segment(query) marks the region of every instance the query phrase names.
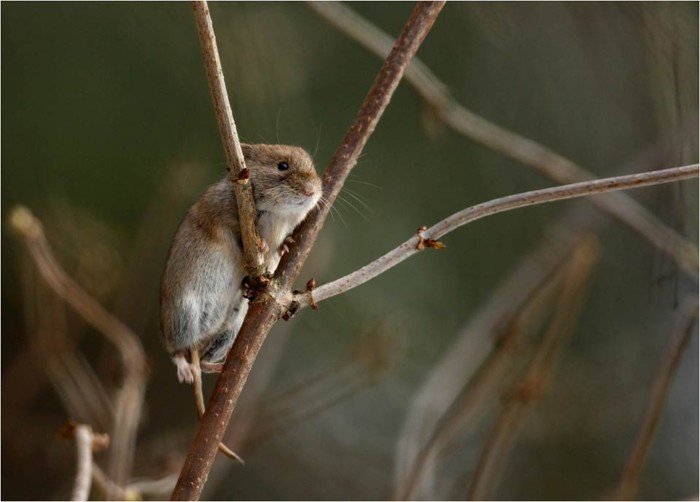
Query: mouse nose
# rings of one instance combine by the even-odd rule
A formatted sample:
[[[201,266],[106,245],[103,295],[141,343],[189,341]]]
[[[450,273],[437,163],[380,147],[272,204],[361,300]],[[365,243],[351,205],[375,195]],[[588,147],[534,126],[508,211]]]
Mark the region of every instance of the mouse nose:
[[[307,196],[312,196],[315,192],[315,188],[313,184],[311,183],[305,183],[302,188],[303,193]]]

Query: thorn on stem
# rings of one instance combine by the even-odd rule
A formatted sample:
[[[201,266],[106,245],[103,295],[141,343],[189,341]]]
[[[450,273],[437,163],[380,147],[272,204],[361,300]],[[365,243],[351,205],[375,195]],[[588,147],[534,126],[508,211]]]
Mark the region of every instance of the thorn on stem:
[[[248,168],[243,168],[239,173],[239,175],[236,181],[237,184],[244,185],[248,183],[250,176],[250,172]]]
[[[429,238],[425,238],[422,233],[427,230],[427,226],[422,226],[417,229],[417,235],[419,240],[416,246],[416,250],[422,250],[426,248],[430,248],[438,250],[443,249],[447,246],[440,241]]]
[[[315,277],[314,279],[313,277],[309,279],[306,284],[307,291],[312,291],[315,289],[316,285]]]
[[[309,306],[314,310],[318,310],[318,305],[314,302],[313,297],[311,293],[315,288],[316,287],[316,283],[315,278],[312,277],[307,281],[306,286],[307,295],[309,300]]]
[[[298,311],[300,307],[300,303],[298,301],[294,300],[293,300],[285,312],[282,316],[283,320],[287,321],[294,317]]]

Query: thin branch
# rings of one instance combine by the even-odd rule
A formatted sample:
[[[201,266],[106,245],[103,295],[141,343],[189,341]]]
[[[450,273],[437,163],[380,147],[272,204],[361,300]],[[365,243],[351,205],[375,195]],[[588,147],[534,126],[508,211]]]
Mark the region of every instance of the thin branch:
[[[528,166],[559,183],[572,183],[596,179],[594,175],[579,165],[546,147],[497,125],[465,108],[452,96],[447,87],[421,60],[415,59],[406,71],[406,79],[431,107],[437,116],[455,131],[496,151]],[[698,275],[698,252],[695,246],[662,222],[640,204],[625,194],[612,194],[591,201],[632,228],[659,249],[670,254],[686,272],[694,276]],[[379,57],[385,57],[389,52],[392,42],[389,36],[340,2],[308,2],[307,5],[346,35],[355,40]]]
[[[92,453],[92,432],[89,426],[80,424],[76,426],[74,431],[77,457],[76,462],[76,474],[73,489],[71,496],[71,500],[76,501],[87,501],[91,487],[93,462]]]
[[[286,307],[286,302],[280,302],[274,295],[289,295],[289,292],[312,248],[328,213],[328,207],[332,204],[389,102],[406,68],[425,38],[444,5],[444,1],[418,3],[402,31],[360,109],[353,124],[346,134],[323,175],[324,195],[330,203],[310,215],[295,233],[294,237],[297,244],[283,258],[269,287],[257,300],[251,303],[250,308],[224,366],[187,457],[173,495],[174,499],[194,500],[199,497],[216,454],[216,447],[220,441],[258,353],[271,327],[278,321]]]
[[[468,500],[492,500],[497,482],[520,429],[524,412],[542,397],[553,372],[556,360],[571,335],[584,306],[586,297],[585,293],[590,283],[593,269],[599,256],[599,251],[595,238],[590,237],[585,246],[579,247],[572,258],[570,268],[554,312],[554,317],[547,328],[537,351],[521,379],[512,388],[507,394],[507,399],[496,422],[490,432],[483,449],[467,496]]]
[[[531,191],[504,197],[470,207],[448,217],[405,242],[393,250],[360,269],[330,283],[317,287],[311,292],[294,294],[293,300],[299,308],[308,306],[345,292],[362,284],[393,267],[421,250],[420,243],[429,240],[436,241],[446,234],[466,224],[491,215],[527,206],[620,190],[643,187],[698,177],[700,173],[696,164],[631,175],[612,177]]]
[[[697,310],[698,306],[697,297],[684,305],[680,313],[681,318],[678,331],[672,338],[658,368],[657,373],[650,390],[648,403],[644,414],[643,421],[613,497],[614,500],[634,500],[637,492],[640,477],[655,433],[667,400],[673,378],[691,338],[694,326],[698,316]]]
[[[251,185],[248,181],[247,170],[228,96],[212,22],[206,0],[194,0],[192,4],[208,80],[218,125],[225,151],[229,176],[235,190],[239,221],[245,259],[245,269],[251,277],[259,277],[265,274],[262,241],[258,235],[256,227],[256,209]]]
[[[41,224],[26,207],[18,206],[10,214],[10,224],[22,237],[40,273],[49,286],[81,315],[84,319],[101,333],[118,349],[124,374],[124,380],[114,403],[115,414],[112,435],[113,451],[110,459],[111,475],[117,484],[124,485],[131,470],[137,430],[141,414],[146,382],[147,368],[144,351],[139,339],[129,328],[103,308],[95,299],[86,292],[61,268],[54,255],[46,238]]]

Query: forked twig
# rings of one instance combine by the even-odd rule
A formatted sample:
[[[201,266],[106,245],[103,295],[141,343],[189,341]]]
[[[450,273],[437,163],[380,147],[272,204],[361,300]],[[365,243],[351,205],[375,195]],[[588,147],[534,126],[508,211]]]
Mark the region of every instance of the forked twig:
[[[642,423],[636,437],[632,450],[623,470],[620,480],[613,496],[614,500],[634,500],[637,492],[640,477],[655,433],[667,400],[674,375],[691,338],[694,326],[698,317],[698,302],[696,298],[685,303],[681,309],[679,316],[678,332],[674,333],[662,358],[650,390],[649,396]]]
[[[426,101],[438,117],[455,131],[532,168],[559,183],[572,183],[595,179],[594,175],[574,162],[542,145],[493,123],[462,106],[451,94],[448,89],[421,60],[416,58],[406,72],[406,79]],[[698,252],[696,247],[663,223],[636,201],[625,194],[620,193],[590,200],[595,204],[631,227],[655,246],[671,255],[685,271],[693,276],[698,276]],[[392,44],[391,37],[349,8],[339,2],[308,2],[307,5],[342,32],[382,58],[388,54]]]
[[[328,213],[328,207],[332,204],[389,102],[408,64],[424,40],[445,2],[418,2],[362,105],[353,124],[348,131],[323,175],[324,196],[330,203],[312,213],[295,233],[294,238],[298,245],[283,257],[268,291],[252,303],[234,344],[229,354],[205,414],[201,421],[176,487],[172,498],[192,500],[199,497],[214,459],[217,446],[221,439],[257,355],[269,331],[287,307],[278,301],[276,294],[288,295],[312,247]]]

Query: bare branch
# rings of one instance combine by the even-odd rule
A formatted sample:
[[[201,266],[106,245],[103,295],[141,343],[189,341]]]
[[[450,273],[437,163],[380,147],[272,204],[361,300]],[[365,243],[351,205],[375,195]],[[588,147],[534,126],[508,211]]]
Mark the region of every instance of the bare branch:
[[[220,441],[258,353],[270,329],[279,319],[286,305],[278,300],[275,295],[289,295],[289,291],[307,257],[328,214],[329,204],[310,215],[295,233],[294,238],[297,243],[283,258],[267,291],[252,303],[234,344],[228,355],[221,375],[217,383],[205,414],[200,422],[198,430],[173,494],[174,499],[194,500],[199,497],[216,454],[216,447]],[[443,6],[445,1],[432,2],[419,2],[404,27],[360,109],[353,124],[346,134],[323,175],[324,195],[332,204],[389,102],[408,64],[424,40]]]
[[[437,241],[442,236],[466,224],[491,215],[527,206],[620,190],[630,189],[682,180],[697,177],[699,173],[697,164],[643,173],[607,178],[542,189],[504,197],[470,207],[448,217],[429,228],[424,230],[401,245],[360,269],[330,283],[317,287],[311,292],[294,294],[293,300],[295,307],[301,308],[337,295],[361,285],[398,264],[421,250],[419,244],[427,240]]]
[[[640,477],[655,433],[667,400],[674,375],[690,340],[697,317],[698,300],[694,298],[683,305],[680,314],[679,331],[674,334],[660,363],[649,393],[649,399],[642,422],[633,447],[622,474],[616,490],[612,497],[616,500],[634,500],[637,490]]]
[[[107,338],[118,349],[124,373],[124,380],[114,403],[115,414],[112,435],[113,448],[110,463],[112,477],[118,485],[124,485],[130,472],[138,425],[140,418],[146,382],[147,369],[144,351],[139,339],[131,330],[107,311],[72,279],[66,273],[57,262],[47,241],[41,224],[26,207],[18,206],[10,214],[10,224],[22,237],[40,273],[49,286],[70,305],[88,322]]]
[[[259,277],[265,273],[262,244],[256,228],[256,210],[251,185],[248,181],[247,170],[227,92],[212,22],[206,0],[194,0],[192,3],[204,61],[218,125],[226,155],[228,173],[235,190],[245,261],[245,269],[251,277]]]
[[[89,426],[80,424],[76,426],[74,434],[75,434],[76,451],[77,455],[76,464],[76,474],[73,489],[71,496],[71,500],[76,501],[87,501],[91,487],[93,462],[92,455],[92,432]]]
[[[570,160],[544,146],[495,124],[465,108],[453,97],[444,83],[440,81],[422,61],[415,59],[406,71],[406,79],[432,108],[438,117],[455,131],[521,163],[560,183],[572,183],[595,179],[593,174]],[[659,249],[671,255],[685,271],[694,276],[698,274],[698,253],[696,247],[662,222],[633,199],[625,194],[611,194],[605,197],[591,199],[593,203],[628,225]],[[389,52],[392,42],[389,36],[340,2],[308,2],[307,5],[345,34],[358,42],[379,57],[385,57]]]

